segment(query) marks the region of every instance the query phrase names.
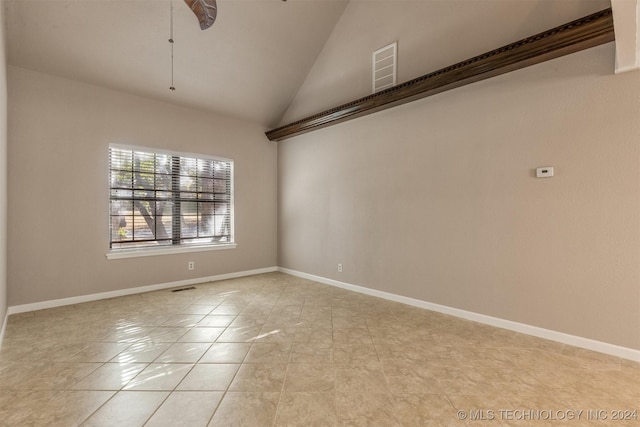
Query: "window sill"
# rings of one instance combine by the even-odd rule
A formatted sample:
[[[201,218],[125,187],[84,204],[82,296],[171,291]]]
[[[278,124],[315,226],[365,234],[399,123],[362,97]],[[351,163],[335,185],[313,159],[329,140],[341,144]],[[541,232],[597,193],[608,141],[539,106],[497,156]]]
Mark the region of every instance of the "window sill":
[[[165,255],[187,253],[233,249],[238,245],[235,243],[230,243],[228,244],[202,246],[186,246],[161,248],[127,249],[123,249],[109,252],[105,255],[108,260],[115,259],[132,258],[139,257]]]

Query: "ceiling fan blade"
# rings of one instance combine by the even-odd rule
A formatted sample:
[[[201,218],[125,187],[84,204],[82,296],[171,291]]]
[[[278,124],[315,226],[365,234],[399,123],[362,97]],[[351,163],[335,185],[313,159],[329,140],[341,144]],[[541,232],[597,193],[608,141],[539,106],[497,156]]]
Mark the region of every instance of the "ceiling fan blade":
[[[198,19],[201,29],[204,30],[212,26],[217,16],[217,9],[216,0],[184,0],[186,4],[190,7]]]

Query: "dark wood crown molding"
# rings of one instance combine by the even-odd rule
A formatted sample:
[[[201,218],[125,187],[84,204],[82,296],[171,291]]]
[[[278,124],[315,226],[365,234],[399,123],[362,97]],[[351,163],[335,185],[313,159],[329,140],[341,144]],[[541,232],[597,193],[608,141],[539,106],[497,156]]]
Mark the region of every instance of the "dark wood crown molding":
[[[606,43],[615,41],[613,22],[612,9],[608,8],[549,30],[414,79],[385,90],[333,108],[266,132],[268,139],[272,141],[278,141],[336,124],[472,83]]]

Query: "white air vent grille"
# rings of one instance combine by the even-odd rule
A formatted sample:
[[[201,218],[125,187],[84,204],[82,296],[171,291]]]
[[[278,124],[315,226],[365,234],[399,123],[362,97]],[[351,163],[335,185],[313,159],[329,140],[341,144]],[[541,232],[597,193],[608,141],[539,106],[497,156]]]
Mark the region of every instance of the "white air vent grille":
[[[395,42],[373,52],[373,68],[373,82],[372,87],[373,93],[395,86],[397,82],[397,47],[398,43]]]

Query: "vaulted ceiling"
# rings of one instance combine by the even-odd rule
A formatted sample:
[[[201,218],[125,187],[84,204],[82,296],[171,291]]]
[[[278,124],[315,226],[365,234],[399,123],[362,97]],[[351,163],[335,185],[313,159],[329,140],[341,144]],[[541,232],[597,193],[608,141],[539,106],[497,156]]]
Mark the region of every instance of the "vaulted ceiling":
[[[334,50],[338,44],[350,56],[349,40],[336,40],[330,35],[341,18],[350,0],[218,0],[218,17],[212,28],[202,31],[195,16],[183,0],[4,0],[9,64],[15,66],[260,123],[267,129],[277,126],[299,91],[326,43]],[[577,0],[571,1],[529,0],[524,8],[509,8],[501,1],[459,0],[455,3],[448,0],[353,0],[344,16],[356,14],[366,20],[368,9],[390,8],[384,19],[401,19],[404,25],[413,25],[428,34],[419,36],[420,40],[435,40],[427,46],[413,46],[421,54],[412,56],[410,40],[402,40],[405,57],[402,70],[411,69],[411,64],[424,62],[424,55],[432,68],[418,70],[407,78],[414,78],[438,68],[436,52],[443,51],[441,41],[450,37],[446,51],[456,51],[449,55],[462,61],[471,55],[456,56],[457,51],[466,51],[470,41],[461,40],[461,28],[467,28],[470,7],[480,7],[504,34],[504,44],[587,14],[576,9],[600,10],[611,3],[606,0]],[[620,69],[637,69],[640,55],[640,41],[636,30],[640,17],[636,0],[613,0],[616,23],[617,53]],[[538,28],[530,21],[560,12],[569,17]],[[174,91],[170,91],[172,72],[170,33],[171,4],[173,5]],[[499,13],[517,10],[522,12],[506,22]],[[470,53],[476,55],[489,49],[500,47],[498,43]],[[514,33],[514,26],[529,29],[518,37]],[[411,16],[411,24],[406,24],[410,11],[420,9]],[[368,22],[376,29],[384,23]],[[361,33],[370,35],[365,28],[357,28]],[[354,86],[351,81],[342,81],[342,85]],[[523,0],[511,0],[513,5]],[[340,92],[340,86],[331,90]]]
[[[277,123],[298,90],[349,0],[218,0],[218,19],[211,28],[202,32],[195,16],[182,0],[4,0],[6,9],[8,61],[12,65],[127,92],[254,121],[269,127]],[[170,36],[170,2],[173,1],[174,61],[174,92],[169,90],[171,82]]]

